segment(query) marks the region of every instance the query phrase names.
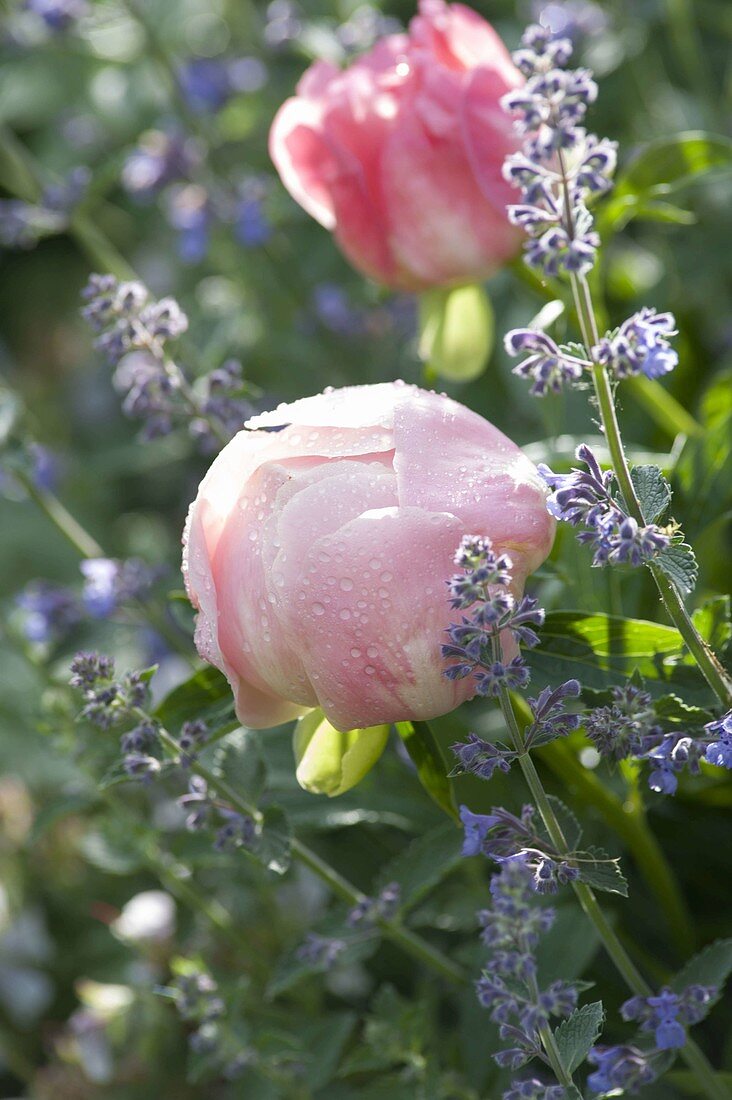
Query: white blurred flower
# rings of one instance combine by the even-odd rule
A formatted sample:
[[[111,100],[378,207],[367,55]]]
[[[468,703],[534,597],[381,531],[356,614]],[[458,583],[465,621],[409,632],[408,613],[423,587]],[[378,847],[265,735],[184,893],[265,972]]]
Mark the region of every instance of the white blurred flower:
[[[169,893],[158,890],[151,890],[138,893],[126,903],[119,916],[111,925],[112,931],[121,938],[133,943],[158,943],[169,939],[173,934],[175,927],[175,902]]]

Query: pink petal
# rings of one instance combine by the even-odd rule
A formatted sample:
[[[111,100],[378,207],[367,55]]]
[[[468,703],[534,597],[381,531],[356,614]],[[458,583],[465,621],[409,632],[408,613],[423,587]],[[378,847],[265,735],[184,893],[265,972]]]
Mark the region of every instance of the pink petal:
[[[470,533],[490,536],[497,548],[509,551],[513,561],[515,575],[522,585],[525,576],[545,559],[551,548],[555,524],[545,507],[546,490],[533,465],[513,442],[486,420],[459,404],[424,393],[419,398],[396,408],[394,427],[395,452],[394,465],[398,484],[400,505],[432,511],[447,509],[459,518]]]
[[[452,617],[442,581],[452,573],[454,551],[466,529],[462,521],[444,513],[430,513],[414,508],[391,508],[369,511],[322,538],[303,555],[300,585],[294,584],[285,605],[287,628],[302,641],[304,665],[328,719],[339,729],[369,726],[407,716],[428,718],[447,712],[475,693],[473,681],[451,681],[444,677],[440,646]]]

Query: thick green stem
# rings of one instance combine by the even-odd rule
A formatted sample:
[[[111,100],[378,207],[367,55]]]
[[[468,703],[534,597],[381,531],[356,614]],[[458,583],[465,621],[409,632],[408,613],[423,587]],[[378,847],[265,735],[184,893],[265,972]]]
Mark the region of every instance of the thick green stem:
[[[668,615],[682,636],[686,645],[708,683],[726,709],[732,704],[732,683],[718,659],[696,629],[676,588],[657,565],[651,562],[650,568]],[[592,369],[592,377],[605,436],[618,483],[629,512],[641,526],[646,525],[642,509],[633,484],[622,441],[611,384],[605,366],[594,362]],[[584,342],[590,351],[598,342],[598,333],[588,285],[584,278],[572,275],[572,288]]]
[[[385,936],[411,956],[446,979],[463,985],[469,982],[464,970],[418,935],[402,925],[398,920],[380,919],[378,923]],[[293,857],[306,866],[330,888],[332,892],[354,907],[365,899],[365,895],[298,838],[292,838],[291,849]],[[224,780],[199,763],[195,761],[191,769],[204,779],[209,786],[241,813],[250,817],[260,823],[263,817],[259,810],[244,799]],[[163,744],[170,754],[177,756],[179,752],[178,745],[166,730],[162,728],[159,732]]]
[[[570,855],[566,839],[530,754],[525,747],[523,735],[515,716],[508,690],[502,689],[499,700],[507,726],[517,752],[520,766],[553,845],[560,855]],[[575,881],[572,886],[583,910],[595,928],[608,955],[632,993],[644,997],[652,994],[652,990],[635,966],[603,912],[591,887]],[[704,1094],[711,1100],[731,1100],[732,1094],[717,1076],[702,1052],[691,1038],[687,1036],[687,1041],[680,1054],[695,1075]]]

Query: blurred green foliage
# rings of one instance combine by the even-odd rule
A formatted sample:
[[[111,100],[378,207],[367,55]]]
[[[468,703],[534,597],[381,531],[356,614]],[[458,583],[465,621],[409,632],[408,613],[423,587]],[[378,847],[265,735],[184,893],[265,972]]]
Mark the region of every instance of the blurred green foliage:
[[[497,1096],[500,1077],[489,1057],[495,1034],[469,989],[443,990],[387,940],[365,939],[325,976],[300,965],[294,953],[308,931],[339,929],[346,911],[301,867],[280,878],[243,859],[214,853],[198,834],[186,834],[171,809],[174,790],[98,790],[114,746],[81,738],[64,684],[70,652],[86,645],[114,653],[121,669],[144,663],[148,645],[132,618],[79,627],[65,645],[47,655],[19,642],[12,595],[36,577],[79,586],[78,555],[12,485],[0,500],[0,596],[6,613],[0,651],[0,1095],[45,1098],[321,1097],[327,1100]],[[157,295],[176,295],[192,321],[182,360],[193,376],[235,355],[267,405],[334,385],[423,377],[407,302],[394,303],[351,271],[324,231],[287,198],[267,157],[267,133],[272,117],[312,57],[343,58],[337,29],[355,16],[356,0],[304,0],[294,11],[294,37],[274,43],[272,8],[249,0],[97,0],[78,30],[50,35],[13,0],[3,3],[0,124],[14,133],[47,185],[85,163],[93,178],[82,208]],[[20,395],[31,435],[59,456],[61,498],[111,555],[141,557],[168,567],[165,585],[177,591],[179,540],[186,508],[208,463],[181,433],[144,446],[120,411],[109,373],[78,314],[79,294],[93,265],[77,233],[46,237],[33,249],[4,251],[0,260],[0,368],[4,382]],[[731,176],[714,173],[689,180],[669,200],[684,213],[643,209],[623,228],[609,216],[598,288],[610,326],[645,304],[675,312],[682,364],[666,385],[702,428],[685,441],[654,420],[631,389],[621,390],[621,413],[631,458],[661,464],[675,487],[672,508],[697,552],[702,573],[693,603],[721,594],[728,583],[732,500]],[[391,860],[432,867],[427,890],[413,900],[410,921],[476,976],[481,958],[474,913],[486,900],[486,869],[472,861],[456,865],[443,817],[418,786],[394,742],[363,783],[336,801],[303,793],[295,784],[289,730],[258,737],[271,791],[319,853],[367,893],[387,881]],[[621,142],[621,169],[641,147],[682,131],[730,132],[732,11],[726,0],[615,0],[597,6],[605,26],[581,41],[580,54],[602,80],[592,128]],[[196,169],[197,186],[261,176],[270,235],[264,245],[246,247],[224,226],[214,227],[206,256],[186,265],[166,212],[170,194],[135,200],[120,183],[123,166],[144,132],[174,128],[208,149]],[[444,388],[526,445],[532,457],[565,466],[576,443],[592,435],[583,394],[531,400],[503,354],[500,336],[540,312],[547,298],[515,270],[498,274],[489,284],[498,339],[485,375]],[[691,783],[672,801],[655,802],[650,817],[690,906],[693,937],[699,945],[727,930],[731,784]],[[167,983],[175,955],[204,960],[228,993],[234,1039],[257,1058],[236,1082],[207,1078],[204,1056],[187,1065],[185,1025],[152,987]],[[659,608],[650,577],[591,571],[588,556],[565,530],[537,580],[543,602],[559,613],[569,608],[655,619]],[[176,63],[194,57],[258,58],[265,65],[263,83],[208,115],[182,110],[160,52]],[[638,960],[662,981],[681,961],[668,921],[633,858],[625,853],[632,896],[612,909]],[[578,912],[568,901],[544,950],[547,975],[601,980],[611,1012],[624,995]],[[115,937],[109,926],[134,893],[160,886],[177,898],[177,931],[168,942],[140,947]],[[603,806],[546,756],[547,785],[582,804],[591,841],[606,829]],[[520,782],[498,775],[488,791],[470,777],[458,781],[459,794],[475,808],[522,802]],[[514,46],[532,5],[493,0],[474,4]],[[727,1005],[708,1024],[707,1043],[719,1063],[732,1070],[732,1013]],[[447,746],[462,723],[488,734],[496,717],[468,709],[435,725]],[[609,792],[620,807],[641,797],[618,772]],[[160,685],[185,675],[180,658],[166,656]],[[646,1095],[663,1100],[685,1094],[682,1077]],[[395,1],[379,9],[405,23],[414,5]],[[411,846],[432,829],[444,838],[425,854]],[[570,313],[563,312],[552,330],[560,337],[576,335]],[[337,287],[337,318],[322,305]],[[190,613],[178,602],[176,616],[188,629]]]

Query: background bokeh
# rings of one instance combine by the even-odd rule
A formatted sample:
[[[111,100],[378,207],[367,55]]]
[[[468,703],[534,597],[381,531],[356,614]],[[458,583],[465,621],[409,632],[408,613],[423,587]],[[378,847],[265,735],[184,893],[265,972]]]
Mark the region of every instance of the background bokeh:
[[[189,316],[190,331],[175,353],[191,379],[232,358],[240,359],[253,406],[265,407],[333,385],[396,379],[420,382],[415,302],[365,283],[343,260],[331,240],[285,193],[267,156],[267,134],[273,115],[313,57],[343,60],[411,17],[413,4],[315,0],[99,0],[77,5],[5,1],[0,7],[0,184],[6,183],[0,221],[0,384],[18,395],[26,437],[37,442],[40,474],[111,556],[138,556],[161,568],[161,591],[177,591],[180,534],[187,506],[209,461],[184,430],[143,444],[79,315],[80,292],[95,264],[89,253],[89,226],[97,228],[157,296],[173,295]],[[121,669],[161,660],[159,693],[187,668],[129,614],[79,624],[62,636],[28,639],[17,594],[40,577],[78,592],[81,582],[77,555],[7,474],[0,473],[0,772],[0,1096],[119,1097],[465,1097],[498,1095],[485,1019],[468,994],[444,1000],[389,946],[324,978],[284,979],[282,993],[265,995],[280,960],[329,909],[323,890],[301,873],[278,881],[242,860],[236,866],[185,835],[164,796],[96,791],[94,746],[80,753],[64,671],[72,652],[87,645],[114,653]],[[675,470],[675,508],[702,566],[696,604],[726,589],[732,497],[729,469],[732,249],[730,174],[707,176],[672,197],[684,219],[634,221],[607,243],[600,286],[611,325],[645,304],[673,310],[679,326],[680,366],[664,385],[705,428],[699,440],[682,446],[671,423],[658,423],[630,390],[620,400],[629,453]],[[539,5],[492,0],[474,4],[514,47],[524,23],[543,7],[568,24],[583,62],[593,67],[602,85],[591,128],[620,142],[622,165],[646,142],[684,130],[730,131],[732,100],[732,8],[726,0],[626,0]],[[362,786],[334,806],[294,790],[288,737],[273,733],[263,744],[273,781],[297,821],[365,888],[382,865],[440,819],[394,749]],[[545,299],[513,268],[490,281],[499,339],[486,373],[472,384],[443,386],[547,462],[566,463],[577,441],[597,434],[583,394],[532,400],[503,353],[500,335],[536,315]],[[723,932],[729,909],[730,787],[691,788],[653,810],[652,821],[686,890],[698,943]],[[264,1070],[231,1083],[186,1070],[185,1026],[153,986],[164,983],[172,954],[197,959],[239,979],[242,1049],[256,1048]],[[588,556],[564,537],[538,579],[549,607],[615,608],[649,619],[658,613],[650,578],[591,571]],[[419,920],[478,972],[473,913],[486,890],[482,867],[456,873],[420,905]],[[141,947],[109,929],[123,905],[137,892],[155,887],[177,896],[177,933]],[[633,882],[632,898],[617,914],[639,957],[678,962],[664,916],[642,882]],[[28,180],[82,194],[67,228],[63,194],[57,224],[14,205]],[[580,973],[590,964],[615,988],[576,917],[566,913],[560,931],[575,950],[553,960]],[[732,1069],[732,1032],[722,1010],[711,1025],[707,1042],[716,1059]],[[186,868],[225,918],[226,932],[185,901]],[[374,1056],[333,1082],[330,1076],[356,1033]],[[521,798],[502,778],[493,798]],[[681,1078],[656,1096],[685,1095]],[[572,336],[571,319],[560,318],[554,331]],[[703,457],[714,458],[714,474],[698,472]],[[189,611],[178,601],[176,619],[187,628]]]

